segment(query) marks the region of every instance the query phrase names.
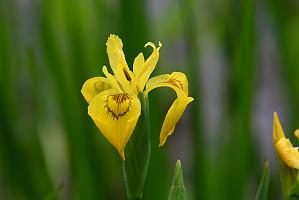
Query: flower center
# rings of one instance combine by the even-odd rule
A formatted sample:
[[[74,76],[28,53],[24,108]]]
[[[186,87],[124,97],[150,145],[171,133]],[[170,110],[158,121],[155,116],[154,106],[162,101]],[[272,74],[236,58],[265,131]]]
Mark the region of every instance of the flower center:
[[[132,96],[127,93],[119,93],[121,94],[117,94],[109,95],[106,100],[106,101],[107,115],[111,115],[113,119],[118,119],[123,116],[126,115],[127,112],[129,112],[131,106]]]

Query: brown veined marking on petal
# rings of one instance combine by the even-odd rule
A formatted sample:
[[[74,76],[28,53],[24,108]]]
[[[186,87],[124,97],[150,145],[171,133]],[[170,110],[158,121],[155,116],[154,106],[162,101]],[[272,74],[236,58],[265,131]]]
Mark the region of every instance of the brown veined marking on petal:
[[[132,99],[133,99],[131,95],[127,93],[120,93],[122,94],[117,94],[109,95],[106,100],[106,104],[105,107],[107,110],[107,115],[111,115],[113,119],[115,119],[117,120],[128,113],[132,105]],[[116,105],[113,105],[114,104]]]
[[[171,76],[167,82],[182,90],[183,90],[183,85],[180,80],[178,80],[172,77]]]
[[[112,87],[108,84],[107,83],[98,81],[98,83],[97,81],[94,85],[94,95],[101,93],[101,92],[110,88]]]
[[[133,80],[132,79],[129,74],[125,68],[123,68],[123,71],[127,80],[129,81]]]

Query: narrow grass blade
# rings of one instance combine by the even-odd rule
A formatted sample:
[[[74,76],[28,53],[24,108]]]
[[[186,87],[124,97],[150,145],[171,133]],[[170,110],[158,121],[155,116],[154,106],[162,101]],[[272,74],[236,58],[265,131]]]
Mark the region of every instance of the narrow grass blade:
[[[255,200],[266,200],[268,195],[269,184],[270,176],[270,170],[268,161],[265,161],[264,166],[263,173],[259,186],[257,193],[255,197]]]

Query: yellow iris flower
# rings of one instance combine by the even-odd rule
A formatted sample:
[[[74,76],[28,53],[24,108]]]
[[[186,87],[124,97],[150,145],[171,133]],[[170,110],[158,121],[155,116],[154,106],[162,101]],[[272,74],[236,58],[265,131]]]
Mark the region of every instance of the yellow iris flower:
[[[278,154],[283,162],[288,166],[292,168],[299,169],[299,155],[298,148],[293,147],[293,146],[289,139],[286,138],[282,127],[277,114],[278,113],[274,113],[273,132],[273,138],[275,147]],[[295,133],[296,138],[299,139],[299,130],[296,130]]]
[[[166,142],[167,137],[172,134],[177,123],[181,117],[188,104],[193,101],[193,98],[188,96],[188,82],[184,73],[178,72],[174,72],[170,74],[165,74],[150,78],[150,76],[154,69],[159,59],[159,51],[162,45],[159,41],[158,49],[152,42],[147,43],[145,47],[150,46],[153,50],[151,55],[145,60],[141,52],[135,59],[133,65],[133,72],[129,69],[123,50],[123,44],[120,38],[115,35],[110,35],[106,43],[109,62],[114,75],[109,73],[106,66],[103,66],[102,70],[106,77],[96,77],[88,79],[83,85],[81,92],[88,103],[88,113],[104,136],[118,151],[123,160],[125,160],[124,149],[130,138],[136,125],[141,112],[141,104],[138,98],[138,93],[143,93],[146,95],[153,89],[160,87],[168,87],[174,89],[177,95],[177,98],[168,111],[161,129],[160,136],[160,147]]]

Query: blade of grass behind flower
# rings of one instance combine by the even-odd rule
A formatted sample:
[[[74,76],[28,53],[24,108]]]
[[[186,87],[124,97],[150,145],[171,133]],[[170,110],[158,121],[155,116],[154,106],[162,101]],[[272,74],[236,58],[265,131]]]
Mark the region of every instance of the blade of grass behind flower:
[[[31,98],[30,94],[24,94],[23,90],[23,80],[25,72],[26,60],[20,55],[24,55],[24,48],[20,45],[25,37],[21,32],[21,23],[19,10],[17,10],[17,2],[11,1],[2,1],[0,7],[7,10],[1,10],[2,17],[0,17],[0,26],[3,28],[0,35],[1,45],[0,49],[1,57],[0,69],[2,77],[0,78],[2,95],[0,104],[1,116],[1,124],[0,128],[1,138],[1,169],[5,172],[4,177],[7,187],[8,195],[12,198],[28,198],[33,199],[40,198],[46,190],[52,187],[45,167],[40,149],[39,141],[37,137],[35,124],[30,122],[32,115],[25,109],[32,108],[30,103],[24,107],[24,103],[29,98]],[[23,134],[30,137],[24,139],[21,137]],[[32,168],[31,163],[35,163],[36,169]],[[28,123],[23,123],[27,119]],[[14,59],[18,57],[21,59]]]
[[[264,166],[263,173],[260,182],[255,198],[255,200],[267,200],[268,194],[269,185],[270,175],[270,170],[268,161],[265,161]]]
[[[65,0],[66,1],[57,1],[45,2],[42,6],[41,24],[43,24],[42,29],[42,37],[45,56],[47,69],[51,75],[53,85],[56,90],[64,125],[67,135],[70,151],[70,158],[73,177],[75,181],[74,184],[78,197],[86,199],[102,199],[107,195],[107,191],[104,186],[105,178],[103,167],[105,167],[100,160],[102,153],[95,153],[94,143],[96,136],[90,128],[86,111],[86,104],[84,104],[80,91],[82,82],[81,70],[84,69],[85,62],[84,57],[84,48],[82,47],[80,31],[74,34],[79,28],[80,22],[77,26],[73,21],[78,15],[75,8],[75,5]],[[73,19],[67,16],[72,11]]]
[[[255,39],[256,35],[255,26],[255,9],[256,11],[255,1],[245,0],[236,5],[232,0],[230,4],[231,13],[227,23],[229,23],[227,35],[229,40],[227,51],[229,52],[231,64],[229,74],[229,92],[227,113],[227,117],[225,123],[229,133],[224,140],[219,141],[224,149],[219,152],[219,171],[220,173],[218,182],[219,194],[221,199],[241,199],[245,198],[245,193],[248,187],[249,178],[256,166],[252,145],[251,126],[251,111],[254,92],[255,74],[256,69],[255,56]],[[234,176],[230,176],[233,172]]]
[[[291,127],[297,128],[299,122],[298,118],[299,106],[299,86],[298,82],[299,70],[299,60],[298,56],[299,46],[299,36],[298,38],[299,30],[298,22],[299,18],[299,10],[298,6],[294,6],[291,1],[284,1],[274,0],[272,1],[268,1],[268,6],[271,14],[277,41],[278,43],[278,50],[281,56],[280,71],[282,72],[283,76],[286,86],[288,97],[288,102],[291,119],[289,120]],[[299,144],[292,134],[289,135],[294,143]],[[294,131],[294,128],[291,128],[288,132]]]
[[[205,153],[205,146],[201,114],[202,111],[200,99],[201,94],[200,87],[197,86],[200,82],[200,75],[198,55],[200,55],[199,44],[199,33],[196,27],[198,26],[198,21],[194,12],[198,10],[199,4],[192,0],[185,1],[185,0],[180,1],[182,23],[186,42],[186,47],[187,51],[186,53],[188,62],[186,64],[189,68],[188,78],[190,87],[190,94],[195,100],[192,104],[190,109],[191,113],[191,122],[193,149],[193,156],[192,160],[193,164],[192,173],[192,185],[195,199],[207,199],[207,194],[208,190],[206,186],[206,171],[207,159]],[[198,5],[195,8],[194,5]]]

